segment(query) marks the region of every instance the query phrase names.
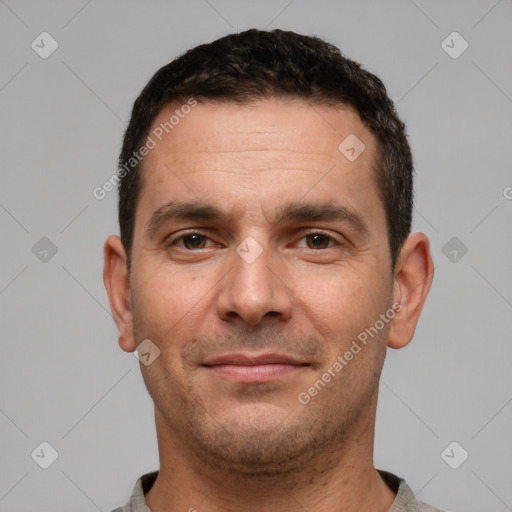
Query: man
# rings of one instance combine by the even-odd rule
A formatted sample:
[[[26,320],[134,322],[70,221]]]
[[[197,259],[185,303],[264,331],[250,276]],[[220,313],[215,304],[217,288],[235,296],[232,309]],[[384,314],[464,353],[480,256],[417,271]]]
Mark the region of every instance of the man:
[[[138,479],[129,503],[116,511],[255,511],[436,511],[416,500],[404,480],[373,466],[374,429],[379,379],[387,348],[401,348],[410,342],[432,281],[433,266],[427,237],[422,233],[411,234],[413,164],[406,134],[381,81],[322,40],[289,32],[249,30],[194,48],[159,70],[136,99],[120,157],[120,237],[110,235],[105,244],[104,280],[123,351],[137,351],[145,384],[154,402],[161,469]]]

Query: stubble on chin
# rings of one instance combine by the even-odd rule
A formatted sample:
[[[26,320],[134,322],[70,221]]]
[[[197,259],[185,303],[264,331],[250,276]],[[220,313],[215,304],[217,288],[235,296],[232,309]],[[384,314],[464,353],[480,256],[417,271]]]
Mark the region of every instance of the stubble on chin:
[[[213,472],[218,471],[265,479],[296,473],[316,461],[315,466],[325,467],[333,465],[342,456],[344,444],[350,441],[352,428],[366,408],[339,402],[333,406],[335,390],[333,386],[330,390],[324,389],[324,400],[307,406],[298,404],[298,408],[280,415],[265,413],[255,409],[245,417],[238,415],[228,415],[222,418],[197,399],[190,389],[186,398],[182,395],[179,409],[163,405],[161,409],[167,428],[173,429],[173,438],[181,438],[188,451]]]
[[[168,370],[164,353],[151,367],[143,369],[146,385],[160,414],[160,428],[166,431],[166,435],[202,464],[214,471],[232,472],[254,478],[265,478],[294,473],[315,461],[315,466],[329,467],[342,456],[344,444],[350,443],[358,424],[371,419],[370,404],[377,395],[379,371],[374,370],[384,361],[369,360],[383,357],[375,352],[362,368],[356,363],[351,364],[308,405],[300,405],[295,395],[290,396],[290,407],[273,408],[262,399],[269,390],[264,391],[259,383],[253,386],[241,385],[243,392],[238,393],[239,403],[232,398],[231,407],[219,399],[218,404],[223,404],[221,410],[208,400],[206,392],[194,380],[194,366],[215,346],[228,350],[243,344],[240,338],[230,336],[220,339],[216,346],[213,340],[198,339],[184,347],[180,365],[173,366],[180,372]],[[300,348],[293,352],[292,343],[298,343],[288,337],[279,339],[284,349],[288,348],[291,353],[316,356],[325,362],[325,345],[313,337],[301,341]],[[247,414],[236,408],[250,397],[255,406],[246,408]],[[364,382],[364,375],[370,374],[375,371],[376,382]],[[261,346],[263,338],[257,337],[251,339],[255,346]],[[321,376],[322,368],[316,376],[312,375],[312,382]]]

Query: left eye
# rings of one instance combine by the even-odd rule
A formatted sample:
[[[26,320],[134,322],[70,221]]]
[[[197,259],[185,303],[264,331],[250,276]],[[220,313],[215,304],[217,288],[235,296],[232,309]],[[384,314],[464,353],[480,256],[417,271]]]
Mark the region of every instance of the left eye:
[[[179,241],[183,243],[183,247],[188,250],[203,249],[206,247],[206,242],[211,239],[199,233],[189,233],[191,234],[184,235],[175,240],[169,245],[178,245]],[[315,232],[304,235],[301,239],[306,239],[307,249],[324,249],[329,248],[329,243],[334,242],[333,237],[322,232]]]
[[[320,232],[318,233],[312,233],[308,234],[303,237],[304,238],[311,241],[311,244],[307,244],[309,249],[323,249],[328,248],[329,243],[333,241],[332,237],[326,234]]]

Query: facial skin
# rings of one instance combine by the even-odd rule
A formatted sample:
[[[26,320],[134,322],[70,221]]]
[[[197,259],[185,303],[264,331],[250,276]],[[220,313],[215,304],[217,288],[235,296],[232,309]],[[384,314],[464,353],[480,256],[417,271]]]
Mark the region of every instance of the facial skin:
[[[140,369],[154,404],[161,465],[159,477],[145,499],[154,510],[282,510],[388,510],[395,496],[375,471],[372,460],[375,415],[379,378],[387,347],[401,348],[410,341],[432,280],[432,264],[427,237],[419,232],[408,237],[392,274],[384,207],[379,198],[371,166],[376,150],[376,140],[352,108],[312,105],[297,99],[273,99],[249,105],[200,103],[145,157],[142,193],[138,200],[132,252],[132,272],[127,275],[126,254],[117,235],[106,240],[104,279],[123,351],[131,352],[147,338],[162,351],[153,363]],[[397,303],[403,307],[364,347],[305,405],[298,400],[350,347],[352,342]],[[360,221],[343,218],[278,220],[285,206],[291,204],[342,206]],[[165,205],[178,202],[214,207],[226,213],[226,219],[164,218]],[[365,151],[352,162],[337,147],[351,133],[365,143]],[[261,354],[276,359],[276,354],[293,360],[293,364],[248,366]],[[167,121],[177,105],[163,109],[152,126]],[[225,355],[231,364],[206,366]],[[155,211],[160,210],[154,231],[148,229]]]

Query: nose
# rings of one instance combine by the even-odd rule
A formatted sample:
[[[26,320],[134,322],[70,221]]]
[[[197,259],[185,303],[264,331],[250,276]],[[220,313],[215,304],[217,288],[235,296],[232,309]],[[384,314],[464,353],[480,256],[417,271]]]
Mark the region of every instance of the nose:
[[[252,326],[256,326],[262,322],[264,318],[274,317],[281,321],[288,320],[292,313],[292,292],[286,285],[284,277],[279,271],[280,266],[271,256],[266,248],[254,261],[246,260],[234,251],[231,270],[225,276],[219,284],[220,288],[217,299],[216,308],[218,317],[225,321],[242,321]]]

